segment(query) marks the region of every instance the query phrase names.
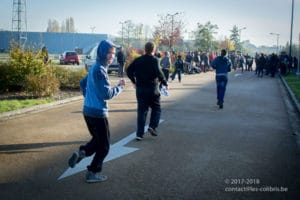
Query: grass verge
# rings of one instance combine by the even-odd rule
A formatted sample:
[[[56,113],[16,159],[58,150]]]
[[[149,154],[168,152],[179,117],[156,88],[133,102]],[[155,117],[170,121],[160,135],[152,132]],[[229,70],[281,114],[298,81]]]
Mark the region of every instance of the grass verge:
[[[294,73],[289,73],[288,75],[284,77],[284,78],[289,86],[293,92],[295,96],[299,103],[300,101],[300,78]]]
[[[49,103],[54,101],[54,99],[48,98],[46,99],[34,99],[16,100],[1,100],[0,103],[0,113],[6,112],[19,109],[30,107],[37,105]]]

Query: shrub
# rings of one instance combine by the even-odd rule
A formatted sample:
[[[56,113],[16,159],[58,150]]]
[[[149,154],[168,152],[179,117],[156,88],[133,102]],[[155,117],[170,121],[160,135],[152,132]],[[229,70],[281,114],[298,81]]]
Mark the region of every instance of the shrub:
[[[10,58],[7,63],[0,64],[1,69],[0,78],[0,83],[4,83],[0,87],[0,91],[4,92],[11,91],[25,91],[31,94],[39,97],[42,96],[49,96],[53,94],[57,91],[59,87],[59,83],[56,77],[51,63],[44,63],[43,57],[41,55],[41,51],[35,51],[32,49],[24,50],[23,48],[19,48],[15,45],[11,45]]]
[[[136,49],[131,49],[130,51],[129,49],[128,55],[126,59],[126,63],[125,68],[126,70],[127,68],[132,61],[143,54],[144,53],[140,50]]]
[[[26,85],[26,77],[29,75],[35,75],[40,76],[45,74],[46,72],[45,68],[46,64],[44,64],[43,60],[40,54],[40,51],[34,52],[34,50],[32,49],[25,50],[22,48],[17,48],[16,46],[12,46],[11,50],[10,51],[10,58],[11,58],[9,62],[11,69],[11,73],[9,74],[9,78],[11,86],[14,86],[11,88],[20,88],[20,90],[24,90]]]
[[[7,61],[6,63],[0,63],[0,92],[4,92],[8,90],[9,90],[11,84],[10,75],[12,70],[10,65]]]
[[[57,66],[56,69],[56,76],[60,83],[60,88],[63,89],[79,89],[80,86],[79,85],[80,80],[86,75],[86,71],[85,69],[77,70],[76,71]]]
[[[48,67],[46,71],[48,72],[40,76],[30,74],[26,76],[26,92],[36,97],[52,96],[55,93],[59,90],[59,82],[55,75],[55,74],[52,69]]]

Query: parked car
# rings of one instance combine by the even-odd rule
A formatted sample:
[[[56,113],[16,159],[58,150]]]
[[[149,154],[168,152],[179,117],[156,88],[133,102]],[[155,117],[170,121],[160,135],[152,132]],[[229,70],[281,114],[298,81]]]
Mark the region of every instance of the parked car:
[[[80,63],[78,54],[74,51],[67,51],[63,53],[60,57],[60,64],[75,64],[75,62],[78,66]]]
[[[96,61],[97,53],[98,44],[97,44],[93,47],[92,47],[86,56],[85,60],[84,61],[85,68],[88,72],[92,64]],[[118,72],[119,68],[119,66],[117,60],[117,56],[115,56],[115,57],[111,65],[109,65],[108,69],[108,73],[114,72],[112,71]],[[117,53],[119,49],[117,47],[116,51],[116,55]]]

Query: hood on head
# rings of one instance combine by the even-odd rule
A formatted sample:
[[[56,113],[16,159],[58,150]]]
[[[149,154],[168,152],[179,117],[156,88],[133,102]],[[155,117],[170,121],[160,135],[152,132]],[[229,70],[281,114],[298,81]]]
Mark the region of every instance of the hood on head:
[[[109,49],[113,47],[117,47],[117,45],[112,42],[108,40],[103,40],[103,42],[102,40],[98,46],[97,51],[97,62],[104,66],[106,66],[106,61],[107,55],[109,51]]]

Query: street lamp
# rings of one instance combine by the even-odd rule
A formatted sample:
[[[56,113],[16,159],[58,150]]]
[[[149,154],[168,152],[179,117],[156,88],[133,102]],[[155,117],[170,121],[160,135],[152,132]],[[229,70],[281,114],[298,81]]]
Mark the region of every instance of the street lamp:
[[[174,32],[173,34],[174,30],[174,16],[175,16],[179,14],[177,11],[176,13],[172,14],[168,14],[166,15],[171,17],[171,37],[170,44],[170,48],[173,52],[173,40]]]
[[[95,31],[95,28],[97,27],[93,26],[91,28],[90,26],[91,32],[92,33],[96,32]]]
[[[279,38],[280,34],[276,33],[269,33],[272,35],[276,35],[277,39],[277,56],[279,52]]]
[[[292,45],[293,31],[293,26],[294,12],[294,0],[292,0],[292,9],[291,13],[292,11],[291,16],[291,23],[290,38],[289,52],[289,56],[291,59],[292,53]],[[289,68],[290,70],[290,67]]]
[[[122,46],[124,46],[124,24],[128,23],[130,21],[128,20],[127,20],[123,22],[119,22],[122,26],[121,34],[123,35],[121,35],[122,41]]]

